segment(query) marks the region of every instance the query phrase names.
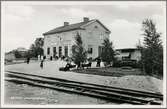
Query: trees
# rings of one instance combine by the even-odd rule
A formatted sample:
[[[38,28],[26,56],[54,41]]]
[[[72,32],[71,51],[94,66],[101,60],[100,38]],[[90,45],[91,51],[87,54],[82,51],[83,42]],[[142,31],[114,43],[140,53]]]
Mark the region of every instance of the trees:
[[[81,67],[80,64],[81,66],[81,63],[85,62],[87,58],[87,53],[83,46],[82,38],[81,37],[79,33],[77,32],[75,39],[75,43],[76,41],[75,45],[72,46],[72,58],[73,58],[75,65],[76,63],[78,67]]]
[[[35,43],[31,45],[30,50],[31,54],[30,52],[31,56],[36,57],[39,55],[43,55],[43,47],[42,49],[44,42],[44,38],[39,37],[41,38],[36,38],[35,42],[33,42]]]
[[[106,62],[107,65],[110,65],[111,62],[114,61],[114,54],[113,43],[108,40],[110,39],[107,38],[103,40],[105,41],[102,43],[103,47],[101,48],[103,48],[101,56],[102,60],[102,61]]]
[[[161,36],[161,34],[157,32],[156,26],[152,19],[145,19],[142,23],[143,28],[142,28],[144,32],[143,35],[145,36],[144,39],[144,43],[143,43],[144,45],[141,50],[142,50],[142,60],[144,65],[143,66],[145,70],[146,73],[149,74],[157,74],[162,76],[163,74],[163,51],[162,42],[160,38]]]
[[[21,54],[18,50],[14,50],[13,52],[16,58],[22,58],[23,56]]]
[[[144,58],[142,54],[143,54],[144,50],[144,49],[140,41],[140,39],[138,43],[136,46],[138,50],[139,50],[141,54],[141,58],[137,63],[137,67],[139,68],[144,72],[145,72],[144,65]]]

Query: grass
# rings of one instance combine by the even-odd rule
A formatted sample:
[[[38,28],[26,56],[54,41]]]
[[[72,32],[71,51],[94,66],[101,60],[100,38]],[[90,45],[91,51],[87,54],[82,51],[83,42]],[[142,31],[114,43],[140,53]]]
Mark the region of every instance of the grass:
[[[139,69],[132,69],[134,68],[130,69],[117,68],[111,67],[103,67],[99,68],[95,68],[81,69],[76,69],[70,70],[77,73],[88,74],[92,74],[96,75],[107,76],[120,77],[128,75],[146,75]]]

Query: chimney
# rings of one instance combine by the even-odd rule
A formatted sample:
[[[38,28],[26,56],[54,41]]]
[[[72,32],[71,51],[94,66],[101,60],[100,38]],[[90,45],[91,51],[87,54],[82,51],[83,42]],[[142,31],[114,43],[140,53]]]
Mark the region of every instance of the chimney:
[[[64,22],[64,26],[68,26],[69,24],[69,22]]]
[[[87,17],[85,17],[83,18],[84,22],[88,22],[89,20],[89,18]]]

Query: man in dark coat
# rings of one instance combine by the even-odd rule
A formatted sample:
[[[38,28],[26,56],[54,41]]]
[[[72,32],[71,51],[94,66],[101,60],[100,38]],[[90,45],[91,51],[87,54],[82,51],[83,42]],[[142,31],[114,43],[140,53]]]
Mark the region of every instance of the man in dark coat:
[[[40,66],[43,70],[43,60],[41,60]]]
[[[27,57],[27,63],[28,65],[30,61],[30,57]]]

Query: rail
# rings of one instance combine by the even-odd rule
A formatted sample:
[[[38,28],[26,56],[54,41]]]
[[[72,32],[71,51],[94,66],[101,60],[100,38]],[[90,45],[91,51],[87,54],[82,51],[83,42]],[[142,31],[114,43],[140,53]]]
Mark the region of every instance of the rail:
[[[163,95],[155,93],[150,92],[140,91],[128,89],[113,87],[100,85],[87,83],[73,81],[62,79],[50,77],[45,77],[36,75],[28,74],[17,72],[7,71],[7,73],[5,73],[5,80],[21,84],[26,84],[34,86],[43,87],[61,91],[79,94],[94,97],[108,100],[112,102],[123,103],[136,104],[141,105],[148,104],[157,105],[161,105],[163,100]]]

